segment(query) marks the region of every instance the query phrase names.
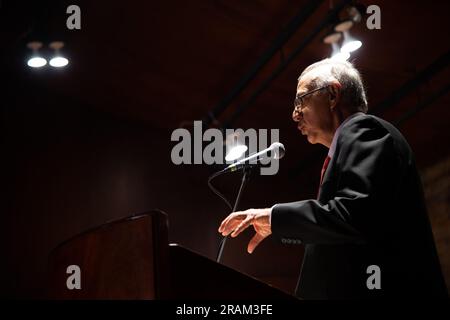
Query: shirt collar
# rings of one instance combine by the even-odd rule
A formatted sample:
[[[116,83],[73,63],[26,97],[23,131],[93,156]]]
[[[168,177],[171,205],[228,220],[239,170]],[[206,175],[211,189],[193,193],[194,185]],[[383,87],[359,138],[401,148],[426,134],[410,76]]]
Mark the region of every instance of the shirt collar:
[[[333,137],[333,139],[329,149],[328,155],[331,159],[332,158],[335,152],[336,147],[337,139],[344,124],[348,122],[348,121],[356,116],[363,114],[365,114],[362,112],[357,112],[347,117],[340,125],[337,129]]]

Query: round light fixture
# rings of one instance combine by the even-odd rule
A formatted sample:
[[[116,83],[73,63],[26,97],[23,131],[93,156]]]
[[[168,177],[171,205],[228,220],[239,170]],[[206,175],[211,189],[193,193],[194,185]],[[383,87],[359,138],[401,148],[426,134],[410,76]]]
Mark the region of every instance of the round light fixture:
[[[342,33],[340,32],[333,32],[329,33],[322,39],[323,43],[327,44],[331,44],[336,43],[342,38]]]
[[[348,31],[345,31],[343,32],[344,36],[344,41],[342,46],[341,49],[342,52],[347,52],[349,53],[354,51],[358,49],[362,46],[362,42],[356,39],[355,39],[349,35]]]
[[[57,68],[66,66],[68,63],[68,59],[65,58],[60,56],[56,56],[52,58],[49,63],[52,67],[57,67]]]
[[[347,19],[339,22],[334,26],[334,30],[338,32],[344,32],[349,30],[353,27],[354,23],[351,19]]]
[[[349,52],[345,52],[342,51],[338,52],[333,55],[332,55],[331,59],[339,60],[344,61],[348,60],[350,58],[350,54]]]
[[[38,41],[34,41],[27,44],[27,47],[33,50],[33,54],[27,62],[27,65],[33,68],[39,68],[44,66],[47,64],[47,60],[39,55],[38,50],[42,47],[42,43]]]
[[[238,145],[230,149],[225,158],[225,159],[227,162],[236,160],[243,156],[248,149],[249,148],[245,145]]]
[[[55,50],[55,54],[54,57],[50,60],[49,64],[53,67],[60,68],[65,66],[69,63],[68,59],[61,55],[60,50],[60,49],[64,47],[64,43],[61,41],[55,41],[51,43],[50,43],[49,47]]]
[[[342,52],[346,52],[349,53],[355,51],[361,47],[362,46],[362,42],[358,40],[348,41],[350,42],[343,44],[343,45],[341,49]]]
[[[35,57],[33,57],[28,60],[27,63],[28,66],[34,68],[39,68],[44,66],[47,64],[47,60],[41,57],[37,56]]]

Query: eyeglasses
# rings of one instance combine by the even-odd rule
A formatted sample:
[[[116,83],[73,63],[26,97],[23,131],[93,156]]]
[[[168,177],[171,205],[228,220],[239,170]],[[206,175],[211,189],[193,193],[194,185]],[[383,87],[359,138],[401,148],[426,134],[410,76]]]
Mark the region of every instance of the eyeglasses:
[[[299,96],[296,96],[294,103],[294,107],[295,111],[300,112],[303,107],[304,102],[304,98],[308,95],[309,95],[315,92],[323,89],[328,87],[328,85],[314,89]]]

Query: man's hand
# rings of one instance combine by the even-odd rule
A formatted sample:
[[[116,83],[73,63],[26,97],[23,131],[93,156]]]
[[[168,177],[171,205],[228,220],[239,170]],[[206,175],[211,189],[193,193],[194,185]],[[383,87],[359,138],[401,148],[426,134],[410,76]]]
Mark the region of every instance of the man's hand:
[[[226,218],[222,222],[218,230],[224,236],[228,236],[231,232],[231,237],[235,237],[251,225],[253,225],[256,233],[250,241],[247,249],[248,253],[252,253],[262,240],[271,234],[270,214],[271,208],[267,208],[265,209],[249,209],[245,211],[240,211],[232,213]]]

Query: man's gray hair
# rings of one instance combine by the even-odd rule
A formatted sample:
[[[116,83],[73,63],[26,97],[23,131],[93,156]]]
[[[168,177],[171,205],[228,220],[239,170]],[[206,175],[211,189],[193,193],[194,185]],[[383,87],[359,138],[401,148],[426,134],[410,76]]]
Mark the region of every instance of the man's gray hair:
[[[318,72],[316,77],[312,80],[310,84],[316,88],[327,85],[332,78],[335,78],[341,85],[341,92],[343,101],[347,104],[351,111],[361,111],[367,114],[368,106],[365,90],[360,73],[353,65],[353,64],[347,61],[332,59],[327,58],[308,66],[302,73],[298,79],[299,81],[306,74],[314,69],[326,66],[330,68],[323,68],[325,72]]]

